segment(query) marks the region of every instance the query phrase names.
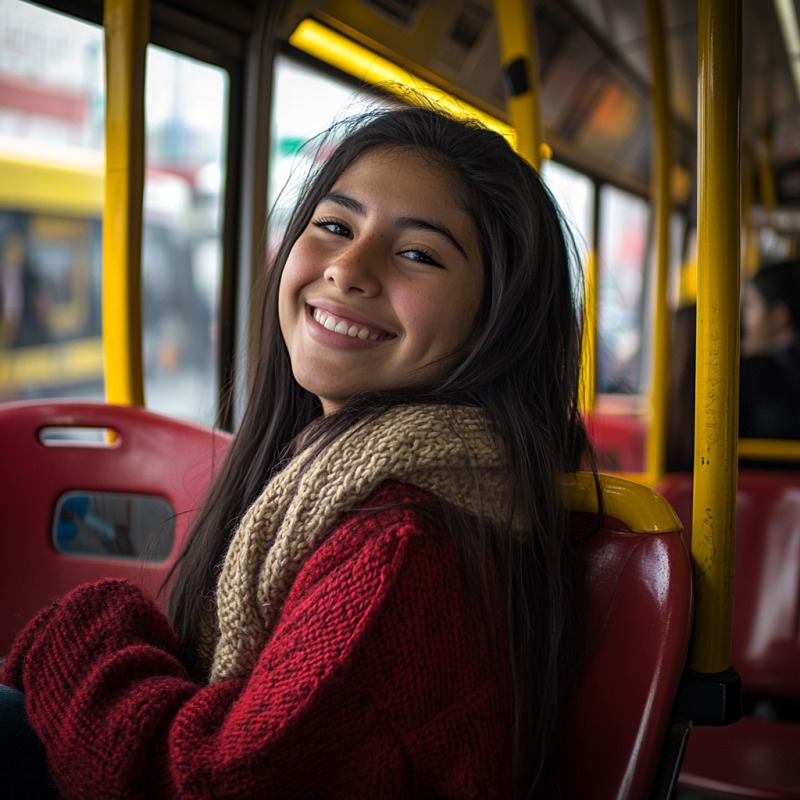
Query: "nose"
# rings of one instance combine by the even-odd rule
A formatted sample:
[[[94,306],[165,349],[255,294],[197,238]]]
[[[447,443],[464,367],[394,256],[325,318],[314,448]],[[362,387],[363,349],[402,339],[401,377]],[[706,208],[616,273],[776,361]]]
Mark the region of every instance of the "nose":
[[[377,296],[381,290],[381,264],[386,255],[378,242],[366,237],[358,241],[352,241],[347,248],[339,251],[326,267],[324,273],[325,281],[333,284],[344,294],[355,293],[365,296]]]

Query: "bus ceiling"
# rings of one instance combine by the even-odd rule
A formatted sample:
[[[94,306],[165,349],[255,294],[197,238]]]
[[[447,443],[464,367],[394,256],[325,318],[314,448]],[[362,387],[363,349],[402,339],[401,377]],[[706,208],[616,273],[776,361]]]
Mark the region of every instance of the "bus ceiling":
[[[646,195],[649,187],[651,118],[649,104],[651,81],[647,23],[647,2],[609,4],[601,0],[534,0],[540,89],[540,114],[544,140],[561,161]],[[286,42],[303,17],[313,16],[457,96],[506,122],[506,96],[502,73],[493,0],[468,0],[459,3],[430,0],[292,0],[238,0],[220,5],[188,0],[151,0],[151,28],[154,39],[203,41],[203,32],[226,32],[230,54],[241,54],[259,13],[276,20],[278,37]],[[758,194],[766,203],[797,204],[800,200],[800,40],[796,0],[743,0],[742,131],[746,170],[753,175]],[[697,5],[695,0],[662,0],[676,153],[674,201],[689,202],[696,159],[696,117]],[[103,3],[98,0],[50,0],[49,5],[100,23]],[[766,186],[764,164],[769,168],[771,186]]]
[[[534,26],[537,37],[540,115],[544,139],[559,160],[647,194],[651,165],[651,74],[646,2],[609,4],[598,0],[536,0]],[[351,2],[288,0],[281,15],[279,37],[286,40],[307,15],[497,118],[508,121],[493,0],[445,3],[422,0],[355,0]],[[742,132],[746,153],[777,168],[780,196],[784,202],[800,201],[800,67],[792,71],[795,42],[800,42],[792,0],[743,0],[743,69]],[[675,202],[688,202],[696,162],[697,54],[697,8],[695,0],[663,0],[672,120],[676,149]],[[777,52],[775,41],[786,43]]]

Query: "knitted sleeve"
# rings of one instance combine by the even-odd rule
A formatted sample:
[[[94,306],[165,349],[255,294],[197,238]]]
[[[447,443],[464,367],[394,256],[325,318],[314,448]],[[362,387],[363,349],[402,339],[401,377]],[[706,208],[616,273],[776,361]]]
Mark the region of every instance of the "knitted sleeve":
[[[508,716],[486,648],[476,638],[451,543],[443,537],[424,534],[417,514],[397,508],[351,517],[336,528],[298,576],[273,633],[251,675],[202,687],[191,682],[175,657],[176,639],[167,619],[135,585],[113,579],[80,587],[35,618],[14,642],[1,679],[24,691],[31,724],[45,745],[53,779],[64,798],[416,797],[500,797],[506,792],[508,775]]]

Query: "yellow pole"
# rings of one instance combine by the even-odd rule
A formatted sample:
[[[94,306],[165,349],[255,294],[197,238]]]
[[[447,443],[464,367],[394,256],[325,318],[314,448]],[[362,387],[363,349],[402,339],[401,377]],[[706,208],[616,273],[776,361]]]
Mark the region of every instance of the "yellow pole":
[[[665,469],[666,453],[669,355],[670,347],[667,290],[669,265],[669,226],[671,210],[672,139],[670,125],[669,85],[661,0],[648,0],[647,7],[651,68],[653,83],[653,152],[651,178],[655,228],[655,299],[652,383],[650,393],[651,415],[647,444],[647,476],[654,484],[660,480]]]
[[[104,15],[106,70],[106,173],[103,227],[103,334],[106,398],[111,403],[144,405],[141,330],[141,241],[144,176],[144,108],[145,54],[149,23],[149,0],[105,0]]]
[[[597,339],[597,293],[598,277],[597,260],[593,246],[589,251],[584,269],[584,309],[581,366],[580,408],[583,413],[588,413],[593,410],[596,396],[596,361]]]
[[[512,125],[517,133],[517,151],[538,170],[541,162],[540,149],[541,135],[538,102],[538,77],[535,47],[535,31],[534,24],[526,0],[495,0],[494,7],[497,23],[502,62],[507,82],[508,96],[508,109]]]
[[[773,167],[772,130],[767,130],[762,136],[757,149],[757,167],[759,180],[761,205],[768,211],[774,211],[777,205],[777,197]]]
[[[741,157],[742,186],[741,213],[743,232],[742,272],[744,277],[752,277],[758,269],[760,260],[759,247],[760,230],[756,225],[753,218],[754,201],[753,196],[755,169],[752,149],[743,147]]]
[[[696,615],[690,666],[699,673],[718,673],[730,668],[731,619],[737,466],[738,372],[739,351],[740,171],[739,155],[741,84],[741,0],[699,0],[698,5],[698,288],[698,325],[692,554],[695,565]]]
[[[550,150],[542,141],[538,93],[538,76],[535,25],[526,0],[495,0],[494,6],[499,38],[502,64],[505,73],[508,93],[507,103],[511,122],[517,136],[516,149],[538,171],[541,167],[542,158],[550,158]],[[596,387],[595,375],[596,347],[597,263],[592,251],[586,261],[584,278],[584,307],[580,402],[583,413],[591,412],[594,406]]]

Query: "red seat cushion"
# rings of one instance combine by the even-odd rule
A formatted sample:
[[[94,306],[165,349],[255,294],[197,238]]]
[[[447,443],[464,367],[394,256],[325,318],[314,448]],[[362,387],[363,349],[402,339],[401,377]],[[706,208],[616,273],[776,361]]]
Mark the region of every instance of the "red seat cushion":
[[[694,728],[691,733],[681,775],[680,782],[693,787],[751,798],[776,798],[796,800],[800,797],[800,723],[752,718],[745,718],[730,726],[715,728]]]

